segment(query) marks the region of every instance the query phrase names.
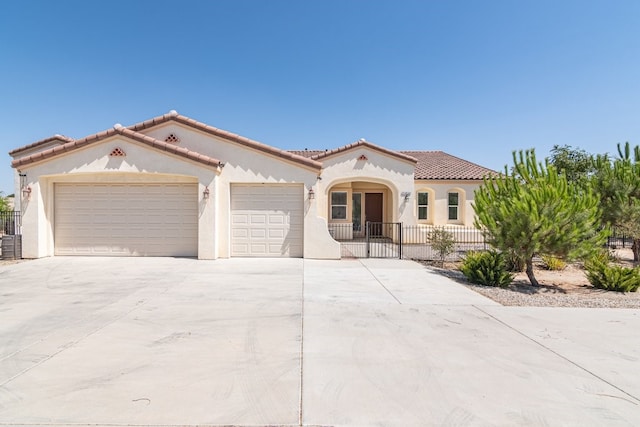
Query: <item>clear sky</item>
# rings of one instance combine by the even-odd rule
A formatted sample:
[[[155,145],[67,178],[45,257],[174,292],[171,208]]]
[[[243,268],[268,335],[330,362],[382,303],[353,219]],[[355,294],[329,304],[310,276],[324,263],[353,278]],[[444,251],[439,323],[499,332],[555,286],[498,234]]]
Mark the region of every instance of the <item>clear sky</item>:
[[[8,151],[58,133],[78,138],[104,130],[118,123],[129,125],[173,110],[195,119],[283,149],[315,149],[334,148],[363,138],[393,150],[442,150],[498,171],[510,163],[512,150],[535,148],[539,157],[547,156],[553,144],[568,144],[593,153],[615,152],[617,142],[640,144],[640,1],[608,0],[483,0],[402,1],[354,0],[165,1],[161,0],[56,1],[4,0],[0,8],[0,188],[6,195],[14,191]]]

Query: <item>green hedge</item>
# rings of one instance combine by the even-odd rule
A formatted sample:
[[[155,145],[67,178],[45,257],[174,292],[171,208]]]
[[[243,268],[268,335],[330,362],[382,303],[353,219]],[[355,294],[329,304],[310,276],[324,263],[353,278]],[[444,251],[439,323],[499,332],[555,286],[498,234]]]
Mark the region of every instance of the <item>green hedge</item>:
[[[513,281],[513,275],[508,271],[505,259],[502,253],[494,251],[488,251],[486,252],[472,252],[466,255],[460,268],[462,272],[469,281],[473,283],[491,286],[506,287]]]
[[[628,268],[615,265],[610,265],[597,259],[585,263],[586,274],[589,281],[594,287],[610,291],[623,292],[636,292],[640,286],[640,270],[637,268]]]

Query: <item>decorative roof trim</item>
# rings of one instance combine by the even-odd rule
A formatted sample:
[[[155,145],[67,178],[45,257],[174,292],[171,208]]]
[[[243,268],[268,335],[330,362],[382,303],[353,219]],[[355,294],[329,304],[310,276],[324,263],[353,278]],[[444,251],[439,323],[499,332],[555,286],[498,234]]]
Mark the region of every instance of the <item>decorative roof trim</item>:
[[[22,152],[56,141],[60,141],[60,144],[62,144],[75,141],[74,139],[63,135],[56,134],[52,136],[24,146],[17,148],[13,150],[9,151],[8,155],[13,156]]]
[[[247,147],[256,150],[318,170],[322,169],[322,163],[312,159],[288,152],[230,132],[214,127],[179,114],[174,109],[166,114],[129,126],[128,129],[135,131],[139,131],[171,121],[173,121],[201,131]]]
[[[326,151],[322,153],[311,156],[312,159],[319,160],[351,150],[364,147],[383,153],[383,154],[398,158],[401,160],[415,164],[419,161],[415,158],[397,151],[390,150],[364,140],[363,138],[353,143],[334,149]]]
[[[224,167],[223,163],[216,159],[178,146],[161,141],[138,132],[133,131],[120,125],[116,125],[112,128],[77,140],[73,140],[62,145],[57,146],[50,149],[17,159],[12,162],[12,167],[15,168],[22,166],[49,159],[53,157],[79,149],[108,138],[119,135],[159,150],[209,166],[220,167]]]

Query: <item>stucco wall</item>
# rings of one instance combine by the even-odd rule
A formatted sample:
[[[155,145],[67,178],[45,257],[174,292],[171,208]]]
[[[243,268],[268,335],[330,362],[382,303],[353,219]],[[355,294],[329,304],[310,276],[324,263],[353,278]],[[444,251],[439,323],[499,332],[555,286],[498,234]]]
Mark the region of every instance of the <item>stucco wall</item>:
[[[24,199],[23,236],[23,257],[34,258],[53,255],[53,190],[55,182],[185,182],[197,182],[199,186],[199,237],[198,246],[200,259],[211,259],[230,256],[230,192],[232,183],[295,183],[304,185],[305,202],[304,256],[310,258],[328,258],[335,259],[340,257],[340,245],[329,236],[325,219],[318,217],[316,202],[308,200],[308,189],[317,185],[318,170],[251,149],[175,124],[171,124],[157,129],[152,129],[148,134],[162,140],[170,133],[175,133],[181,140],[178,145],[223,161],[226,166],[219,170],[153,149],[121,136],[116,136],[41,163],[29,165],[20,169],[27,174],[27,182],[33,191],[28,200]],[[110,157],[109,153],[118,146],[126,153],[126,157]],[[209,188],[209,198],[205,200],[202,195],[205,187]]]
[[[318,198],[309,202],[308,191],[311,187],[318,194],[318,170],[310,167],[217,138],[206,133],[174,123],[168,124],[151,129],[146,134],[163,141],[171,132],[180,138],[178,145],[223,161],[225,165],[216,183],[217,187],[216,212],[217,222],[221,225],[218,229],[218,257],[229,257],[231,240],[230,233],[231,184],[244,183],[282,184],[291,183],[304,184],[304,201],[305,222],[303,242],[305,258],[325,258],[336,259],[340,257],[340,245],[332,239],[328,231],[326,221],[318,212]]]
[[[420,224],[441,225],[458,225],[472,228],[475,216],[472,205],[474,196],[474,191],[483,183],[480,181],[468,181],[422,180],[415,180],[415,188],[411,198],[411,206],[415,216],[417,218],[418,201],[417,196],[417,192],[430,192],[429,218],[425,221],[421,220],[416,222]],[[448,192],[456,192],[460,193],[459,220],[448,220]]]
[[[354,186],[366,192],[369,184],[370,191],[379,190],[383,187],[384,201],[383,209],[386,222],[404,222],[408,224],[415,224],[415,217],[401,193],[406,191],[412,193],[414,185],[414,164],[367,147],[360,147],[323,159],[323,168],[322,179],[319,184],[319,190],[323,196],[318,201],[320,215],[329,219],[329,192],[335,189],[348,189],[349,194],[354,191]],[[362,156],[366,157],[366,160],[358,160]]]
[[[32,164],[21,168],[22,172],[27,174],[27,185],[32,189],[28,197],[22,197],[23,227],[23,258],[36,258],[53,255],[54,251],[53,229],[54,221],[54,184],[62,182],[103,183],[129,182],[144,183],[160,182],[164,183],[179,182],[188,182],[199,183],[199,259],[211,259],[216,257],[214,212],[216,195],[212,194],[209,200],[203,201],[202,192],[206,186],[215,190],[218,171],[200,164],[153,150],[120,136],[111,138],[48,161]],[[126,157],[109,157],[110,152],[118,146],[126,153]]]

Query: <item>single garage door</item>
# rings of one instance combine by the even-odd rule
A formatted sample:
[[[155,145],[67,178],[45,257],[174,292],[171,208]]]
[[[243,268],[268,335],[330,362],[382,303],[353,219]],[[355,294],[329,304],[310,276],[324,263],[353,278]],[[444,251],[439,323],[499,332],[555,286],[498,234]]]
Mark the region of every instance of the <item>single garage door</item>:
[[[303,186],[271,185],[247,185],[233,184],[231,188],[231,255],[242,257],[303,257]]]
[[[55,184],[54,197],[54,238],[56,255],[131,256],[197,256],[198,224],[197,184],[77,184]]]

